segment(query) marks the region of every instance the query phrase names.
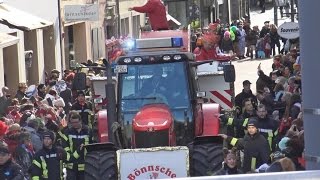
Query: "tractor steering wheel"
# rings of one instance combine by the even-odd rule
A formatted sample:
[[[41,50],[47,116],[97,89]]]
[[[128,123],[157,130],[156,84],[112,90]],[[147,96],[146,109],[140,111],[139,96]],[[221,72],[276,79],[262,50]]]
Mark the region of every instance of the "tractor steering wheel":
[[[168,103],[168,99],[163,95],[159,93],[152,93],[148,95],[144,98],[149,98],[151,99],[147,99],[143,101],[143,105],[150,104],[160,103],[164,103],[168,105],[169,105]],[[152,99],[153,98],[155,99]]]

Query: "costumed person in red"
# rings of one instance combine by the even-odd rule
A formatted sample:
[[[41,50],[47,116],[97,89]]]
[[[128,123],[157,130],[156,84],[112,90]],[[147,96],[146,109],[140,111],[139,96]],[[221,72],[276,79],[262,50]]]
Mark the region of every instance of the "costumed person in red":
[[[5,124],[5,122],[0,121],[0,143],[3,142],[4,142],[4,138],[6,134],[9,127]]]
[[[162,1],[160,0],[148,0],[146,4],[142,6],[138,7],[133,7],[128,9],[129,11],[133,10],[142,13],[147,13],[147,14],[149,18],[152,30],[156,31],[163,30],[168,30],[169,28],[166,16],[166,9]]]
[[[227,55],[220,52],[219,47],[220,37],[217,33],[217,30],[219,26],[219,25],[215,23],[209,25],[209,31],[206,33],[200,38],[202,42],[202,46],[196,48],[193,53],[196,55],[196,60],[198,61],[213,60],[224,61],[228,61],[232,59],[232,56]]]

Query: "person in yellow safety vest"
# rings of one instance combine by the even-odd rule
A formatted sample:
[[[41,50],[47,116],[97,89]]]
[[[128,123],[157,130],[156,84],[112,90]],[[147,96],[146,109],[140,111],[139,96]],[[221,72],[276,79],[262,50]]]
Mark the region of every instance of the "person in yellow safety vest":
[[[92,133],[90,129],[86,126],[82,125],[81,116],[77,113],[72,113],[70,117],[69,122],[71,127],[65,129],[63,133],[62,134],[60,133],[61,138],[62,142],[62,146],[67,153],[69,160],[66,161],[65,164],[67,171],[67,180],[84,180],[84,162],[85,156],[87,152],[86,148],[84,146],[92,143]]]
[[[30,172],[32,180],[63,180],[63,160],[65,160],[68,158],[66,152],[61,148],[54,146],[55,139],[55,135],[54,132],[50,131],[45,131],[43,134],[43,148],[38,151],[35,155],[31,165]]]
[[[263,164],[268,163],[270,156],[270,150],[269,145],[266,139],[259,132],[257,126],[258,128],[258,122],[254,119],[250,119],[247,126],[247,131],[248,131],[244,138],[240,138],[238,139],[224,134],[220,134],[221,137],[226,140],[229,145],[235,146],[240,150],[244,149],[243,167],[242,169],[244,173],[250,172],[255,170]]]
[[[78,91],[77,94],[77,98],[76,102],[72,105],[71,109],[72,111],[76,111],[80,114],[81,118],[83,124],[89,126],[87,127],[92,128],[93,123],[92,120],[92,104],[85,99],[85,95],[84,91]]]
[[[242,104],[244,112],[237,118],[233,117],[231,117],[225,120],[226,121],[227,131],[227,135],[239,138],[243,138],[245,134],[246,129],[249,118],[254,117],[256,117],[256,111],[253,106],[252,101],[250,98],[247,98],[243,100]]]
[[[267,115],[267,110],[265,105],[264,104],[260,104],[257,108],[257,117],[256,119],[258,123],[258,129],[261,135],[263,135],[267,140],[269,144],[270,149],[273,153],[276,150],[278,142],[280,141],[278,133],[279,123],[279,122],[275,120],[271,117]]]

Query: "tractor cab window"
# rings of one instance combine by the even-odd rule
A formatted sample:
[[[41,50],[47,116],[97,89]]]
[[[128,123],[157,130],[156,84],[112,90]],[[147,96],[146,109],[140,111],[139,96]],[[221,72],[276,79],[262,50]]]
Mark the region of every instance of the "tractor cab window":
[[[120,95],[121,99],[121,109],[123,112],[128,111],[139,111],[139,109],[145,105],[150,104],[163,103],[167,105],[172,109],[183,108],[189,108],[189,102],[188,80],[185,73],[185,66],[184,62],[176,62],[172,63],[159,64],[145,65],[128,65],[128,74],[121,74],[119,85],[120,85],[121,91]]]

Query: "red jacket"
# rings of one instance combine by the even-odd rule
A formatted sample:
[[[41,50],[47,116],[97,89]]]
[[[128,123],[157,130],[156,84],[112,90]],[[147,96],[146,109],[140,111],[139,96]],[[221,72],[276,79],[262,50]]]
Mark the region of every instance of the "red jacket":
[[[165,30],[169,29],[169,28],[166,16],[166,10],[164,4],[159,0],[148,0],[146,4],[142,6],[138,7],[133,7],[132,9],[138,12],[143,13],[147,13],[149,17],[150,25],[151,23],[152,30]]]
[[[217,54],[215,50],[213,49],[211,49],[208,51],[203,48],[201,48],[197,47],[194,51],[193,53],[194,53],[196,57],[196,61],[202,61],[211,60],[224,61],[228,61],[232,58],[230,56],[222,54]]]

